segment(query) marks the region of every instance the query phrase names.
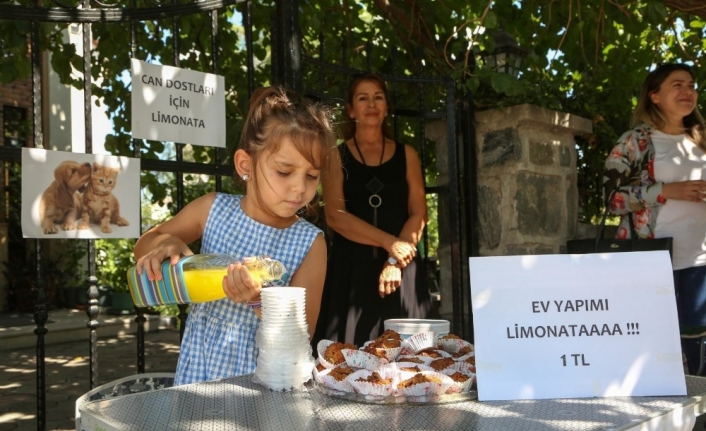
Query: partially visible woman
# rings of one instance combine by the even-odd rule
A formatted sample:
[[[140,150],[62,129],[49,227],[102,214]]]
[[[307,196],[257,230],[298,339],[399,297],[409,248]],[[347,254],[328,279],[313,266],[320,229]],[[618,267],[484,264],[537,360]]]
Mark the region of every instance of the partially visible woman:
[[[608,203],[612,213],[622,215],[617,238],[629,238],[633,233],[629,222],[632,217],[634,232],[641,238],[673,237],[673,268],[680,326],[706,326],[706,202],[706,127],[697,106],[694,73],[690,66],[683,64],[663,64],[648,74],[643,84],[632,122],[633,129],[623,134],[608,157],[605,166],[604,179],[605,197],[615,196]],[[689,373],[694,374],[699,368],[699,345],[696,339],[688,340],[682,339],[682,347],[686,355]]]
[[[384,79],[376,74],[368,73],[354,77],[350,83],[347,98],[347,125],[344,135],[345,141],[338,146],[338,157],[331,157],[331,167],[322,177],[324,207],[327,225],[333,231],[332,248],[329,257],[321,310],[313,343],[325,338],[360,345],[382,334],[384,320],[392,318],[426,318],[431,310],[431,299],[421,268],[421,260],[416,248],[427,220],[425,193],[420,160],[415,150],[410,146],[394,142],[386,130],[385,121],[388,114],[387,89]]]

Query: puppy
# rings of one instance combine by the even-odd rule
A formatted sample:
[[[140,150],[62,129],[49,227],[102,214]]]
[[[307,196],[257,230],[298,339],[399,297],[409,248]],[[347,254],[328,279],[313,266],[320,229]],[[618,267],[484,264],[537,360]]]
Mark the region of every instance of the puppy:
[[[63,231],[76,229],[76,223],[81,214],[82,202],[82,194],[87,184],[90,180],[92,170],[90,163],[80,164],[74,161],[64,161],[57,166],[54,172],[55,179],[43,193],[40,202],[39,212],[42,229],[45,234],[56,234],[58,230],[56,224],[60,224]]]

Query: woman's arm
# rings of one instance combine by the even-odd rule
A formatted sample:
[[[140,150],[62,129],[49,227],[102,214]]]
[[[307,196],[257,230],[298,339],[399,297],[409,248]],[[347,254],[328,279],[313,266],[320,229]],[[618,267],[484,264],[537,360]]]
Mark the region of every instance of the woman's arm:
[[[428,219],[427,212],[425,189],[423,179],[420,159],[413,147],[405,145],[406,158],[407,162],[407,174],[406,174],[409,192],[408,197],[408,207],[409,217],[399,234],[399,238],[416,245],[421,239],[422,233]]]
[[[293,286],[306,288],[306,312],[310,340],[313,336],[316,326],[321,304],[321,299],[326,273],[326,260],[327,258],[326,245],[323,235],[318,235],[313,242],[311,247],[295,274],[293,276],[290,284]]]
[[[399,235],[400,239],[416,245],[420,241],[422,233],[427,221],[427,211],[425,191],[420,160],[415,150],[411,146],[405,145],[406,158],[407,162],[407,172],[406,176],[408,185],[408,207],[409,217],[405,223]],[[394,266],[387,262],[383,266],[379,279],[378,291],[381,298],[394,292],[401,284],[401,273],[399,268],[404,268],[410,261],[403,260]]]
[[[631,130],[620,138],[618,144],[614,146],[605,163],[604,176],[604,190],[606,199],[610,199],[611,194],[615,191],[614,196],[609,203],[611,213],[621,215],[642,210],[644,208],[664,204],[666,200],[662,193],[663,183],[654,181],[652,166],[653,160],[648,160],[649,138],[648,133]]]

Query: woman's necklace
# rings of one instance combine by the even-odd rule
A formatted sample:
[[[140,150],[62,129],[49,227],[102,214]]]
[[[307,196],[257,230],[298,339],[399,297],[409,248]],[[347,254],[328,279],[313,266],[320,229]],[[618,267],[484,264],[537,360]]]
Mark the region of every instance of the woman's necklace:
[[[369,204],[373,209],[373,225],[377,228],[377,208],[381,205],[382,200],[378,193],[379,193],[385,185],[372,172],[366,162],[358,145],[356,137],[353,135],[353,142],[363,164],[372,178],[366,185],[367,189],[371,192],[369,199]],[[383,136],[381,153],[379,165],[378,166],[382,165],[385,151],[385,137]],[[373,245],[373,258],[377,258],[377,247]]]

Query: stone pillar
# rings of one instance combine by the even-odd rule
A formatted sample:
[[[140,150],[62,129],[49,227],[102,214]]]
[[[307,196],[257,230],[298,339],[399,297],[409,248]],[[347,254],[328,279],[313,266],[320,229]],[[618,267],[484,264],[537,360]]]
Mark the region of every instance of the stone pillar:
[[[589,120],[573,115],[525,104],[498,110],[477,112],[475,119],[478,166],[477,179],[478,195],[479,243],[481,256],[540,254],[563,253],[567,238],[574,238],[577,227],[578,199],[575,143],[574,136],[592,132],[592,124]],[[450,246],[450,234],[446,220],[450,210],[445,200],[440,197],[438,210],[440,281],[441,304],[440,311],[442,317],[449,318],[452,313],[451,295]],[[437,185],[448,184],[447,162],[455,160],[446,151],[446,126],[443,121],[427,124],[425,132],[427,137],[436,142],[438,175]]]
[[[480,254],[484,256],[499,255],[523,255],[560,253],[564,251],[566,239],[574,236],[577,226],[578,199],[576,163],[577,159],[574,136],[592,132],[592,124],[590,120],[573,115],[525,104],[497,110],[476,113],[476,134],[478,161],[478,172],[477,176]]]

